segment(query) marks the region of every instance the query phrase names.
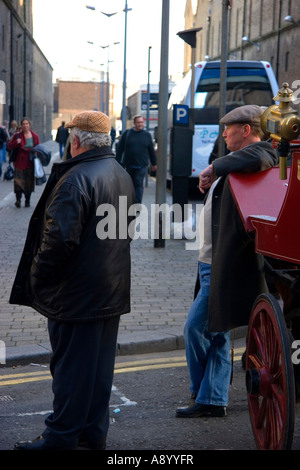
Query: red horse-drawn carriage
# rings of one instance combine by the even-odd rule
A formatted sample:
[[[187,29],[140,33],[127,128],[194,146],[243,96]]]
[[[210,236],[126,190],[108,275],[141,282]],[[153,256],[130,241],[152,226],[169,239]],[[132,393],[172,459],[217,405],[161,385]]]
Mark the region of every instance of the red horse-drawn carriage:
[[[290,449],[292,445],[295,415],[295,403],[300,396],[300,375],[298,362],[300,362],[300,254],[300,143],[296,140],[300,133],[300,119],[290,104],[293,99],[292,92],[285,83],[274,100],[279,101],[279,105],[274,105],[267,109],[262,117],[262,129],[271,137],[278,147],[280,166],[252,175],[231,174],[229,179],[232,193],[247,231],[255,238],[256,251],[264,256],[267,278],[280,296],[269,294],[262,294],[255,301],[248,326],[245,364],[246,368],[246,384],[250,417],[254,436],[258,449]],[[290,167],[287,163],[288,158],[292,159]]]

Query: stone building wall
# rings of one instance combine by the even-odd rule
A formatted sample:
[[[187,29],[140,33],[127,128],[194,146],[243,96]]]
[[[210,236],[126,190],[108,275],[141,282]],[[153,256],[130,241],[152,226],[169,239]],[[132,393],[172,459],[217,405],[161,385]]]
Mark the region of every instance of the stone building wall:
[[[32,34],[33,29],[32,6],[32,0],[0,0],[0,80],[5,89],[3,101],[0,105],[0,124],[8,124],[13,119],[19,121],[25,116],[32,120],[32,129],[39,134],[41,141],[45,141],[51,138],[53,101],[52,82],[52,67],[34,40]]]
[[[264,60],[270,62],[277,77],[279,86],[286,81],[291,85],[300,79],[299,65],[300,53],[300,0],[232,0],[232,6],[229,11],[228,59]],[[185,29],[197,27],[203,27],[197,35],[196,61],[220,59],[221,51],[222,11],[222,0],[186,0]],[[191,63],[191,47],[185,44],[185,52],[184,67],[186,73]],[[241,40],[246,35],[251,42],[246,43]],[[293,19],[292,23],[285,19],[289,16]],[[296,91],[296,85],[292,88]]]

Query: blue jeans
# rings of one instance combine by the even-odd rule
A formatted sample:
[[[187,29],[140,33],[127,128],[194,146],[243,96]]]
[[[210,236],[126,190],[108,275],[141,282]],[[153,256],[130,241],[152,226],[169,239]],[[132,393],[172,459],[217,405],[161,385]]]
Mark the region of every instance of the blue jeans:
[[[144,184],[144,180],[148,168],[146,167],[136,168],[130,167],[125,168],[131,177],[135,190],[136,199],[136,203],[139,204],[142,202]]]
[[[63,143],[59,143],[60,158],[62,158],[64,152],[65,146],[65,144]]]
[[[211,265],[199,262],[199,268],[200,282],[201,286],[197,296],[194,301],[190,309],[184,328],[184,335],[186,351],[186,356],[190,374],[191,385],[190,386],[191,393],[196,394],[196,403],[205,404],[224,406],[228,406],[228,391],[230,383],[232,370],[230,350],[230,332],[225,332],[213,333],[208,331],[208,302],[210,285]]]

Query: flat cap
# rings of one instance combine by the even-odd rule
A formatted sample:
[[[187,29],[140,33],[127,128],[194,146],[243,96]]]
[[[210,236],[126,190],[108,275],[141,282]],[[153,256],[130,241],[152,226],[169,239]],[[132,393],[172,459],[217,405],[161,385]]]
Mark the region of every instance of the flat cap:
[[[236,108],[228,113],[222,118],[221,117],[220,123],[226,125],[236,123],[242,123],[255,124],[260,125],[260,120],[265,108],[257,105],[247,105]]]
[[[109,117],[105,114],[101,112],[93,111],[84,111],[75,115],[72,121],[66,123],[65,127],[70,128],[76,127],[82,130],[90,132],[103,133],[109,133],[111,129],[111,123]]]

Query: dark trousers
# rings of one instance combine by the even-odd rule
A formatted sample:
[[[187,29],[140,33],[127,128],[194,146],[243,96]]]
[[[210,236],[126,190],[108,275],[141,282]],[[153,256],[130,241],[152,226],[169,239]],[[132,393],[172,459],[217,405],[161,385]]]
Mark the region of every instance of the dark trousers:
[[[126,169],[129,174],[130,175],[135,189],[136,201],[137,204],[141,204],[142,202],[144,186],[144,179],[146,175],[146,173],[148,169],[147,167],[135,168],[127,167]]]
[[[111,392],[119,321],[119,317],[87,323],[68,324],[49,320],[48,325],[50,339],[53,352],[50,368],[53,379],[52,389],[54,394],[53,411],[45,420],[46,428],[42,435],[50,445],[64,449],[73,449],[77,446],[78,440],[84,440],[95,446],[104,445],[109,425],[109,403]]]

